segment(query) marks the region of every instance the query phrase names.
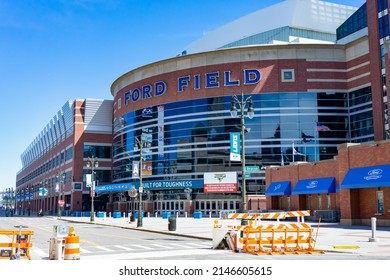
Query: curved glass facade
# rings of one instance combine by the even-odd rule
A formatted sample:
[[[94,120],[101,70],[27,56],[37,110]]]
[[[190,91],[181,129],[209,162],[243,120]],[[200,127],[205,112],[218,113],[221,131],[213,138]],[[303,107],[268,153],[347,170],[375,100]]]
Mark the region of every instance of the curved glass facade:
[[[153,181],[187,179],[203,179],[203,172],[237,171],[241,175],[241,162],[230,162],[230,132],[240,132],[240,112],[237,118],[230,117],[231,96],[223,96],[176,102],[148,108],[128,113],[114,121],[114,182],[135,182],[139,179],[132,179],[132,161],[139,161],[140,152],[136,147],[136,137],[144,143],[142,172],[144,181]],[[348,117],[348,99],[346,93],[320,93],[295,92],[291,93],[265,93],[252,95],[256,116],[252,119],[245,117],[245,157],[247,166],[259,166],[259,171],[246,180],[248,193],[264,193],[264,172],[261,167],[271,165],[289,164],[294,161],[313,161],[330,158],[337,154],[337,145],[345,142],[349,138]],[[316,128],[318,124],[328,127],[331,131],[320,131]],[[293,157],[293,147],[298,153]]]

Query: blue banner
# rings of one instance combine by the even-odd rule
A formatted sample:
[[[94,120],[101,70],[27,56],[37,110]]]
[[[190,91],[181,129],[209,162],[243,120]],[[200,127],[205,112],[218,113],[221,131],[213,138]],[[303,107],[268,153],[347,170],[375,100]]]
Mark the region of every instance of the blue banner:
[[[230,133],[230,160],[233,161],[241,161],[240,146],[240,133],[238,132],[234,132]]]
[[[200,179],[196,180],[174,180],[152,181],[148,182],[148,181],[142,183],[143,190],[155,190],[172,189],[191,188],[189,189],[199,188],[203,188],[204,180]],[[96,186],[95,191],[98,193],[121,192],[130,190],[130,188],[134,186],[138,191],[139,187],[139,181],[132,183],[120,183]]]

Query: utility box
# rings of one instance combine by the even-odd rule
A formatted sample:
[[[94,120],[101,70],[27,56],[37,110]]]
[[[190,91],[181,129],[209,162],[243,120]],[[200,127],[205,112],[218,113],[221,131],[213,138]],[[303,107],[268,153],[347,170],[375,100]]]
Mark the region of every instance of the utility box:
[[[52,260],[59,260],[63,259],[64,249],[64,238],[68,236],[70,228],[69,226],[63,225],[54,225],[53,228],[53,235],[51,239],[50,237],[49,250],[49,259]]]
[[[69,232],[69,226],[63,225],[54,225],[53,228],[53,237],[58,238],[64,238],[64,237],[68,236]]]

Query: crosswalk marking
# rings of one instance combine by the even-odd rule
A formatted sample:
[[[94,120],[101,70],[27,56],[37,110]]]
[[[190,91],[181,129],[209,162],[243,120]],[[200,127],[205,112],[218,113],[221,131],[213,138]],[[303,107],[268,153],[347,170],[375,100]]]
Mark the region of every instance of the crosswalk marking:
[[[192,245],[194,247],[204,248],[207,247],[205,248],[212,246],[209,244],[205,245],[207,244],[192,243],[187,243],[185,244]]]
[[[83,253],[90,253],[92,252],[83,248],[80,248],[80,252]]]
[[[167,245],[155,244],[149,244],[155,246],[156,247],[168,249],[171,249],[173,247],[165,246]]]
[[[114,245],[114,247],[121,249],[123,249],[127,251],[130,251],[135,250],[135,249],[127,247],[120,245]]]
[[[146,243],[145,245],[133,244],[118,245],[100,246],[94,246],[80,247],[80,252],[83,256],[96,254],[100,254],[103,252],[112,252],[110,253],[119,252],[117,253],[126,251],[133,254],[140,250],[145,251],[151,251],[153,250],[157,252],[164,251],[173,251],[178,250],[189,249],[196,250],[200,248],[209,248],[211,247],[210,243],[205,242],[201,243],[194,243],[188,242],[186,243],[167,243],[163,244],[157,243]],[[37,258],[43,258],[48,257],[48,253],[44,250],[36,247],[32,247],[31,253]]]
[[[151,250],[153,248],[145,246],[141,245],[139,245],[135,244],[131,246],[135,247],[147,250]]]
[[[100,246],[96,246],[94,247],[104,251],[110,252],[115,251],[106,247]]]
[[[194,246],[182,244],[172,243],[173,244],[169,244],[172,245],[174,247],[179,247],[189,249],[193,247]]]

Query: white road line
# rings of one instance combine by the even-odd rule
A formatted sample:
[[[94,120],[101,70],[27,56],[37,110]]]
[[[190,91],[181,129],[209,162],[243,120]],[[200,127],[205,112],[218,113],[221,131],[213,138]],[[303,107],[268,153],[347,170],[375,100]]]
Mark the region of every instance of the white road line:
[[[174,248],[169,246],[158,244],[148,244],[150,245],[161,248],[170,249]]]
[[[31,254],[29,255],[35,254],[33,255],[38,255],[40,257],[47,257],[49,256],[48,252],[46,252],[43,250],[39,248],[33,248],[35,249],[31,250]]]
[[[115,251],[114,250],[101,246],[95,246],[96,249],[97,247],[97,249],[109,252]]]
[[[81,248],[80,247],[80,252],[83,253],[91,253],[91,251]]]
[[[127,247],[120,245],[114,245],[114,247],[121,249],[123,249],[127,251],[130,251],[135,250],[135,249]]]
[[[173,243],[169,243],[169,245],[173,246],[171,247],[176,247],[174,246],[188,249],[192,249],[194,247],[190,245],[181,244]]]
[[[193,247],[206,248],[211,248],[211,244],[205,243],[187,243],[185,244],[192,245]]]
[[[142,245],[137,245],[135,244],[130,246],[135,247],[147,250],[152,250],[152,248],[151,247],[147,247]]]

